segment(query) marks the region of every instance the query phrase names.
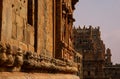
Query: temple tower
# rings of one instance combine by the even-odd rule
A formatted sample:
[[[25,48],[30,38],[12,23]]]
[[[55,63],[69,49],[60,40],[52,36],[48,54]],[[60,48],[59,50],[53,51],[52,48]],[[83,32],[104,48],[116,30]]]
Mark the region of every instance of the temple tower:
[[[112,53],[111,55],[111,50],[108,48],[107,47],[106,54],[106,58],[105,56],[106,60],[106,65],[112,65],[111,59]]]

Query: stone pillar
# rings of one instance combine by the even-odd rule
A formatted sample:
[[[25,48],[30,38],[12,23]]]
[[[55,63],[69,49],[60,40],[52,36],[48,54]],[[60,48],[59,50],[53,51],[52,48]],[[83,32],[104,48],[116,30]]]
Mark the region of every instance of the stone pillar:
[[[3,41],[8,41],[11,37],[11,35],[12,31],[11,33],[12,27],[12,15],[11,17],[12,13],[11,1],[7,0],[3,0],[3,3],[1,3],[5,6],[2,7],[2,13],[3,11],[2,18],[2,26],[1,31],[2,29],[1,36],[2,36],[1,39]]]

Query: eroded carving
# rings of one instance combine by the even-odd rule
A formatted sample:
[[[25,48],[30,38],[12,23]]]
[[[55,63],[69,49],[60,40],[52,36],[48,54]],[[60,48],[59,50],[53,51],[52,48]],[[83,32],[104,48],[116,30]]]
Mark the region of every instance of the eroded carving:
[[[14,71],[20,71],[21,69],[22,64],[23,66],[23,51],[19,48],[16,55],[15,54],[15,58],[14,62],[15,60],[14,65]]]
[[[23,70],[27,71],[25,70],[30,71],[31,68],[33,71],[33,68],[35,72],[36,71],[39,69],[41,70],[39,71],[44,70],[44,71],[47,70],[53,71],[54,69],[54,72],[62,72],[69,73],[67,72],[72,73],[77,72],[77,66],[76,66],[72,64],[76,64],[70,61],[64,61],[52,58],[47,57],[42,55],[37,55],[37,53],[33,53],[29,51],[28,50],[24,56],[24,59]]]
[[[4,43],[0,42],[0,66],[4,66],[5,63],[7,59],[6,52],[6,48]]]
[[[19,49],[15,52],[11,45],[7,43],[5,44],[1,42],[0,43],[0,71],[30,71],[37,72],[35,71],[40,72],[53,72],[51,71],[57,72],[72,73],[77,72],[77,66],[74,65],[75,63],[71,61],[63,60],[56,59],[44,56],[45,55],[38,55],[38,54],[34,52],[28,51],[23,52],[22,49],[18,48]]]
[[[21,69],[22,64],[23,66],[23,53],[21,49],[17,49],[19,50],[14,54],[13,53],[11,45],[8,43],[5,44],[5,43],[0,42],[0,71],[20,71]]]
[[[5,64],[7,65],[5,66],[13,66],[14,62],[14,58],[10,44],[7,43],[6,46],[6,53],[7,59]]]

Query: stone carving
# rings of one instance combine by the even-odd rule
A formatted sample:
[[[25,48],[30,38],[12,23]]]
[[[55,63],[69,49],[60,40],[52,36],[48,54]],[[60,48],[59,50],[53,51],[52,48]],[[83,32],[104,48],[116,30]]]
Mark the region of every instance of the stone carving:
[[[15,53],[17,54],[13,54],[12,48],[10,44],[8,43],[5,44],[5,43],[0,42],[0,71],[20,71],[21,69],[22,64],[23,66],[23,53],[21,49],[17,49],[19,50]]]
[[[10,44],[7,43],[6,46],[6,54],[7,58],[6,62],[6,66],[13,66],[14,61],[14,57],[12,51]]]
[[[37,55],[37,53],[33,53],[29,51],[28,50],[24,56],[24,62],[22,67],[24,71],[30,71],[30,69],[33,70],[34,68],[34,71],[42,70],[46,71],[44,70],[48,70],[53,71],[54,69],[54,72],[60,72],[70,73],[74,72],[72,73],[77,72],[77,67],[74,66],[72,62],[68,61],[64,61],[52,58],[47,57],[42,55]]]
[[[37,55],[37,53],[32,53],[31,51],[27,51],[25,55],[24,56],[24,63],[23,67],[26,68],[36,68],[34,67],[39,68],[47,66],[46,61],[48,60],[44,61],[46,60],[41,56]],[[25,66],[28,65],[30,66]],[[48,63],[48,62],[47,61],[47,63]]]
[[[57,72],[72,73],[77,72],[77,66],[73,65],[76,64],[70,61],[61,60],[48,57],[47,57],[43,55],[39,55],[35,52],[27,51],[23,52],[22,49],[18,48],[16,52],[13,53],[13,51],[12,47],[9,43],[3,44],[5,43],[0,42],[0,71],[31,71],[36,72],[34,71],[41,72],[53,72],[51,71]]]
[[[31,51],[27,51],[24,55],[24,63],[23,67],[26,68],[30,68],[34,67],[35,63],[34,65],[34,60],[33,55]]]
[[[5,63],[7,59],[6,52],[6,48],[4,43],[0,42],[0,66],[4,66]]]
[[[14,65],[14,71],[20,71],[21,69],[22,64],[23,66],[23,51],[19,48],[16,55],[15,54],[15,58],[14,62],[15,60]]]

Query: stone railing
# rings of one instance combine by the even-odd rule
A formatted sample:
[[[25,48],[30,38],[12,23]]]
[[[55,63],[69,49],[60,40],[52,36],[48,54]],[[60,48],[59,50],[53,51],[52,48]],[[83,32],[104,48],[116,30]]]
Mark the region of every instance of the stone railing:
[[[35,72],[45,72],[58,73],[56,72],[61,73],[76,73],[78,71],[77,66],[77,64],[71,61],[65,61],[53,58],[47,57],[43,55],[38,55],[37,53],[29,51],[24,51],[24,52],[19,48],[18,47],[15,53],[15,49],[12,49],[12,46],[9,44],[3,44],[1,41],[0,43],[0,72],[13,71],[17,71],[32,72],[30,71]]]

